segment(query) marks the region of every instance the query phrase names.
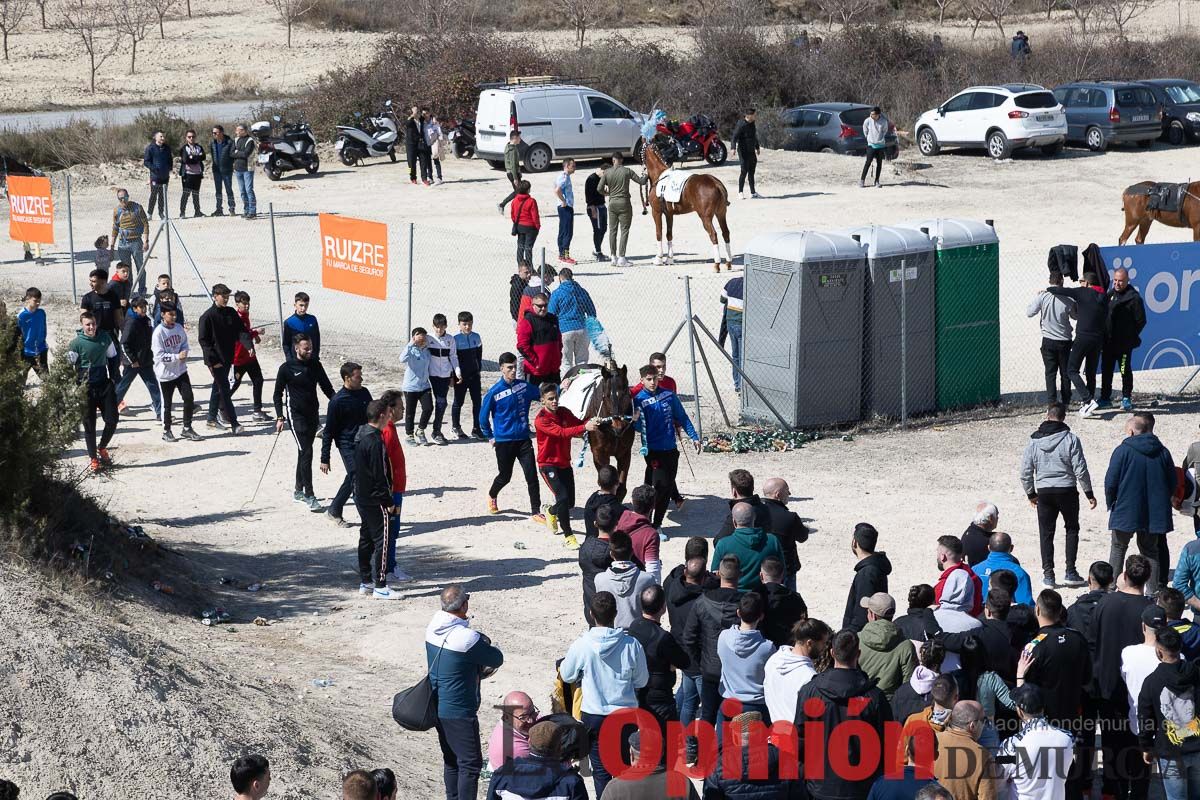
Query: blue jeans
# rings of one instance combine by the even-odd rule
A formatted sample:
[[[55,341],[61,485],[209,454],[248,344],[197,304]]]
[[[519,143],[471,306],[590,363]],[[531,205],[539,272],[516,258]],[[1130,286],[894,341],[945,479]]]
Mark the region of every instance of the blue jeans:
[[[700,702],[701,675],[682,673],[680,684],[675,696],[677,708],[681,724],[685,727],[697,718]]]
[[[116,389],[116,399],[119,404],[132,384],[135,377],[141,377],[151,398],[151,404],[157,416],[161,417],[161,395],[160,388],[153,370],[153,365],[148,363],[135,368],[130,365],[125,365],[123,373]]]
[[[557,242],[559,254],[563,255],[569,252],[570,246],[573,236],[573,218],[574,212],[572,207],[563,207],[561,206],[557,208],[559,224]]]
[[[1200,797],[1200,753],[1192,753],[1173,759],[1157,759],[1166,800],[1193,800]]]
[[[222,189],[224,189],[224,194],[228,201],[229,209],[231,214],[235,212],[236,206],[232,185],[233,178],[232,173],[226,172],[217,172],[214,170],[213,174],[215,191],[216,207],[217,211],[221,211],[223,207]]]
[[[254,182],[254,171],[249,169],[243,172],[234,171],[234,176],[239,188],[244,209],[246,214],[251,215],[256,214],[256,200],[253,186]]]
[[[595,797],[599,800],[603,796],[605,788],[613,778],[604,765],[600,757],[600,731],[608,717],[604,715],[599,715],[583,712],[581,721],[589,733],[590,741],[590,749],[589,758],[595,789]],[[620,731],[621,746],[618,751],[627,755],[629,751],[628,740],[637,727],[631,724],[626,724]],[[628,764],[627,757],[623,756],[622,760]]]
[[[742,344],[743,330],[741,321],[737,322],[727,321],[727,328],[731,349],[731,356],[738,369],[742,369]],[[741,378],[737,370],[733,370],[733,380],[735,388],[740,392],[741,386]]]
[[[389,528],[388,532],[387,551],[387,572],[392,572],[396,566],[396,549],[401,516],[403,497],[403,493],[399,492],[392,492],[393,503],[397,508],[397,513],[393,515],[389,515],[388,522]]]
[[[439,718],[436,724],[439,745],[443,756],[443,776],[447,800],[476,800],[479,777],[483,762],[480,738],[480,727],[477,717],[463,718]]]
[[[119,241],[117,245],[118,260],[132,264],[137,279],[138,293],[144,295],[146,291],[146,274],[143,268],[143,261],[144,257],[143,242],[141,238]]]
[[[354,448],[350,446],[343,446],[339,445],[337,449],[345,467],[345,476],[342,484],[336,493],[327,511],[330,515],[338,517],[343,516],[344,506],[349,499],[354,488],[355,468]]]

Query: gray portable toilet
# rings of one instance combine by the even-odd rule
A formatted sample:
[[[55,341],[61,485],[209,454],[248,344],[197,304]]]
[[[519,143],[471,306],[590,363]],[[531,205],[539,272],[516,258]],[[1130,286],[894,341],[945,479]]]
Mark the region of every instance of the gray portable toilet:
[[[861,415],[862,321],[866,251],[863,245],[844,234],[805,231],[759,235],[745,247],[745,270],[743,332],[743,370],[748,379],[759,388],[792,428],[811,427],[858,421]],[[752,388],[742,386],[742,415],[749,419],[776,424],[777,418]]]
[[[863,397],[863,416],[877,415],[898,418],[905,414],[927,413],[936,410],[935,317],[935,250],[933,240],[919,231],[905,228],[871,225],[848,229],[846,233],[866,246],[868,266],[864,308]]]

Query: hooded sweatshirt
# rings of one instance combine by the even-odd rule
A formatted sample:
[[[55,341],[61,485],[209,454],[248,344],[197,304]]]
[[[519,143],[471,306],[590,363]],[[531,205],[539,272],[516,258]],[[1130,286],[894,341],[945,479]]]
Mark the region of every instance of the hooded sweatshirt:
[[[1055,341],[1068,342],[1072,341],[1072,327],[1071,318],[1074,312],[1074,304],[1070,299],[1059,297],[1044,290],[1032,299],[1026,309],[1027,317],[1039,317],[1040,330],[1044,339]]]
[[[1196,705],[1200,698],[1200,665],[1191,661],[1178,661],[1174,663],[1160,663],[1143,682],[1136,709],[1139,722],[1139,744],[1143,752],[1152,753],[1160,758],[1173,759],[1182,755],[1200,752],[1200,723],[1197,719]]]
[[[859,667],[876,681],[878,687],[890,701],[897,689],[911,677],[917,665],[916,653],[911,643],[892,621],[885,619],[877,619],[867,623],[859,635],[860,645]]]
[[[188,349],[188,338],[184,325],[177,323],[169,328],[164,324],[160,324],[154,329],[151,343],[155,376],[160,383],[176,380],[187,372],[187,363],[178,356]]]
[[[760,528],[736,528],[732,535],[717,542],[714,548],[710,569],[716,571],[722,558],[728,554],[736,555],[740,560],[741,569],[738,588],[743,591],[759,591],[762,587],[760,569],[762,562],[767,558],[773,556],[781,561],[785,559],[777,538],[773,535],[766,533]]]
[[[744,630],[738,625],[733,625],[718,636],[717,650],[721,665],[720,691],[724,699],[736,699],[744,703],[762,703],[764,699],[764,683],[766,663],[774,651],[774,646],[756,629]]]
[[[894,718],[898,721],[907,720],[910,715],[921,712],[932,704],[931,695],[933,684],[940,673],[918,664],[908,682],[900,686],[896,691],[891,701]]]
[[[835,667],[817,675],[799,691],[796,702],[797,714],[795,719],[800,753],[807,753],[810,746],[804,739],[809,735],[822,735],[822,742],[816,746],[816,751],[823,753],[823,773],[817,773],[815,764],[805,764],[806,775],[824,774],[822,779],[807,780],[809,795],[826,800],[864,800],[870,786],[882,773],[884,764],[881,749],[876,750],[878,761],[865,762],[861,736],[838,737],[839,747],[831,757],[832,748],[828,746],[837,727],[851,719],[869,725],[882,742],[884,738],[884,724],[892,720],[891,709],[883,694],[862,669]],[[821,715],[812,719],[822,721],[822,726],[806,726],[805,704],[810,698],[820,701]],[[861,771],[871,773],[852,781],[841,777],[846,763],[864,765]]]
[[[772,720],[795,720],[797,692],[816,675],[815,665],[809,657],[796,653],[791,646],[779,648],[766,662],[763,683],[764,697]]]
[[[644,563],[648,573],[657,584],[661,576],[660,541],[658,533],[646,516],[630,509],[626,509],[621,512],[615,531],[629,534],[633,545],[634,557]]]
[[[842,627],[859,631],[867,624],[866,611],[861,605],[861,599],[880,592],[888,592],[888,576],[893,569],[885,553],[880,551],[858,561],[855,566],[855,575],[850,587],[843,620]]]
[[[955,598],[954,603],[961,603],[964,610],[977,618],[982,612],[983,606],[982,583],[975,571],[968,565],[960,562],[949,567],[944,571],[935,587],[935,602],[944,603],[943,596],[948,593]]]
[[[1104,481],[1105,501],[1110,512],[1108,526],[1112,531],[1162,533],[1173,530],[1173,513],[1171,498],[1176,486],[1177,475],[1171,454],[1153,433],[1144,433],[1125,438],[1113,452]]]
[[[402,382],[401,391],[406,392],[421,392],[432,388],[429,380],[431,359],[429,347],[419,347],[409,342],[400,356],[400,362],[405,365],[405,371]]]
[[[433,616],[426,630],[425,643],[430,682],[437,693],[438,717],[449,719],[475,718],[480,704],[481,668],[499,668],[503,663],[503,654],[485,636],[469,627],[469,621],[439,610]]]
[[[561,759],[532,753],[507,762],[493,773],[485,797],[490,800],[587,800],[588,796],[584,780],[577,771],[564,765]]]
[[[970,612],[974,588],[968,580],[959,579],[947,583],[940,600],[940,604],[934,613],[934,618],[944,633],[959,633],[978,629],[983,626],[978,618]],[[962,667],[959,653],[948,651],[943,662],[943,672],[952,672]]]
[[[1089,499],[1094,498],[1090,475],[1080,440],[1064,422],[1047,420],[1032,434],[1023,454],[1020,475],[1022,487],[1031,500],[1039,493],[1074,494],[1078,485]]]
[[[606,571],[595,577],[595,592],[606,591],[612,593],[616,599],[617,613],[615,624],[616,628],[626,628],[642,616],[641,595],[643,590],[656,583],[652,577],[638,568],[632,561],[615,561]]]
[[[357,506],[389,508],[393,505],[393,480],[391,464],[386,451],[381,430],[369,424],[365,424],[357,429],[354,445],[354,457],[355,475],[354,486],[355,502]]]
[[[582,712],[605,716],[623,708],[637,708],[636,690],[646,685],[649,675],[644,651],[636,639],[620,628],[593,627],[576,640],[569,649],[559,668],[562,679],[568,683],[581,683],[582,695]]]

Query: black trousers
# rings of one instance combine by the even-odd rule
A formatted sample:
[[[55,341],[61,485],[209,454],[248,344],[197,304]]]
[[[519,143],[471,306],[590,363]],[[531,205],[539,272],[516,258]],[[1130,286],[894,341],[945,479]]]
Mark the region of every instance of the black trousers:
[[[1061,400],[1064,406],[1069,405],[1071,397],[1071,386],[1068,374],[1068,367],[1072,343],[1068,341],[1057,340],[1042,338],[1041,353],[1045,368],[1045,378],[1048,404]]]
[[[595,253],[602,253],[602,246],[608,226],[607,209],[605,206],[588,206],[588,218],[592,227],[594,248]]]
[[[353,492],[356,466],[353,446],[345,446],[339,445],[337,449],[345,468],[345,476],[327,511],[333,516],[341,517],[346,503]]]
[[[1150,767],[1144,763],[1136,735],[1131,732],[1128,717],[1128,697],[1123,685],[1118,687],[1113,698],[1100,700],[1099,717],[1104,768],[1103,787],[1106,794],[1110,793],[1125,800],[1144,800],[1149,793]]]
[[[873,162],[875,167],[875,175],[874,182],[879,184],[885,150],[881,148],[874,148],[868,147],[865,157],[863,167],[860,176],[860,182],[865,181]]]
[[[295,491],[302,492],[309,497],[314,495],[312,471],[313,451],[313,446],[319,423],[317,419],[307,419],[295,415],[294,410],[291,419],[293,433],[296,439],[298,450],[295,477]]]
[[[656,528],[661,527],[670,499],[678,494],[676,479],[680,452],[676,449],[661,451],[650,450],[645,457],[650,474],[649,483],[655,488],[655,503],[651,523]]]
[[[418,156],[415,147],[410,147],[406,149],[406,158],[409,169],[410,181],[417,181],[417,170]]]
[[[522,225],[518,225],[516,236],[516,260],[518,265],[523,264],[533,267],[533,248],[540,230],[531,226]]]
[[[744,154],[739,153],[740,171],[739,173],[738,186],[739,193],[743,191],[745,184],[748,180],[751,194],[755,194],[755,173],[757,165],[757,155],[751,152]]]
[[[253,399],[253,407],[255,412],[262,411],[262,392],[264,381],[261,369],[255,358],[246,364],[234,367],[234,382],[230,391],[231,396],[236,393],[244,377],[249,376],[252,383]]]
[[[428,149],[420,149],[417,154],[420,165],[421,177],[422,181],[432,181],[433,175],[431,153]]]
[[[146,209],[147,218],[153,216],[157,204],[160,219],[164,217],[166,213],[166,191],[167,181],[160,182],[152,177],[150,180],[150,193]]]
[[[1101,359],[1101,381],[1100,400],[1105,401],[1110,401],[1112,396],[1112,387],[1114,371],[1119,368],[1122,382],[1122,396],[1131,400],[1133,389],[1132,349],[1116,349],[1110,346],[1104,348]]]
[[[478,414],[481,403],[481,375],[477,373],[472,375],[465,374],[460,382],[453,385],[454,397],[451,412],[452,425],[455,430],[461,429],[461,412],[469,393],[472,402],[471,429],[473,433],[479,431]]]
[[[1075,390],[1079,396],[1088,401],[1093,400],[1095,392],[1095,366],[1103,345],[1102,338],[1089,336],[1076,338],[1071,348],[1068,366],[1068,375]],[[1086,381],[1081,373],[1081,369],[1086,369],[1087,375]]]
[[[90,459],[97,459],[97,448],[106,448],[114,435],[118,420],[117,405],[115,387],[111,380],[107,380],[102,384],[88,384],[83,419],[86,448]],[[102,434],[98,446],[96,441],[97,411],[103,422]]]
[[[195,216],[200,216],[200,208],[199,193],[203,177],[200,175],[185,175],[181,178],[182,188],[180,198],[180,209],[179,214],[181,218],[185,215],[186,207],[189,196],[191,197]]]
[[[1054,540],[1057,518],[1061,513],[1065,530],[1065,568],[1067,572],[1074,572],[1077,568],[1076,562],[1079,542],[1079,494],[1074,491],[1062,493],[1039,493],[1037,497],[1037,511],[1041,557],[1043,574],[1047,576],[1054,574]]]
[[[405,431],[407,436],[412,436],[414,432],[414,425],[418,404],[422,411],[418,427],[423,431],[428,426],[433,406],[431,390],[426,389],[418,392],[404,392],[405,402]]]
[[[1151,577],[1146,586],[1147,592],[1152,595],[1160,588],[1168,586],[1167,576],[1170,568],[1170,555],[1166,534],[1153,534],[1146,532],[1124,532],[1115,530],[1111,532],[1109,563],[1112,567],[1116,576],[1123,568],[1130,543],[1135,542],[1139,553],[1151,561],[1152,571]]]
[[[498,497],[499,493],[511,480],[515,462],[519,462],[527,485],[532,514],[539,513],[540,501],[540,489],[538,481],[534,450],[530,438],[517,441],[495,442],[494,446],[498,470],[498,473],[489,490],[489,497],[494,499]]]
[[[572,468],[546,465],[539,467],[539,471],[547,486],[554,496],[554,503],[551,508],[551,512],[557,518],[560,530],[564,536],[573,534],[571,527],[570,512],[575,502],[575,482]]]
[[[520,175],[514,176],[510,173],[506,173],[506,177],[509,179],[512,190],[500,203],[501,208],[505,207],[516,197],[516,189],[517,183],[521,180]]]
[[[369,502],[360,502],[355,498],[361,519],[358,549],[358,560],[361,584],[373,583],[378,589],[386,586],[386,549],[388,529],[388,514],[384,508]]]
[[[644,479],[643,483],[646,485],[653,485],[653,470],[648,459],[647,461],[644,474]],[[683,502],[683,498],[676,485],[673,490],[671,500],[677,503]]]
[[[172,405],[174,393],[178,390],[183,403],[183,426],[186,430],[191,427],[194,413],[194,394],[188,374],[184,373],[178,379],[159,383],[162,395],[162,419],[164,430],[170,431],[172,426]]]
[[[432,426],[434,435],[438,435],[441,430],[448,404],[447,399],[452,379],[451,377],[444,377],[430,376],[434,407],[434,413]]]
[[[22,354],[22,360],[26,366],[26,376],[28,368],[32,368],[39,377],[44,377],[48,371],[48,350],[35,355]]]
[[[219,407],[223,411],[228,422],[232,425],[237,425],[236,412],[232,400],[229,378],[231,368],[229,364],[225,364],[218,368],[210,367],[212,382],[207,410],[207,421],[216,421]]]

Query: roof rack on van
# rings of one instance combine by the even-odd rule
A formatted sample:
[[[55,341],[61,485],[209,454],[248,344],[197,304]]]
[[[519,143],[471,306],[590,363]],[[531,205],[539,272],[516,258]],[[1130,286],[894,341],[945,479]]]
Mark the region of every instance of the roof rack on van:
[[[566,85],[584,83],[595,79],[547,75],[548,76],[524,76],[510,77],[501,81],[476,83],[476,89],[495,89],[525,87],[553,85]]]

